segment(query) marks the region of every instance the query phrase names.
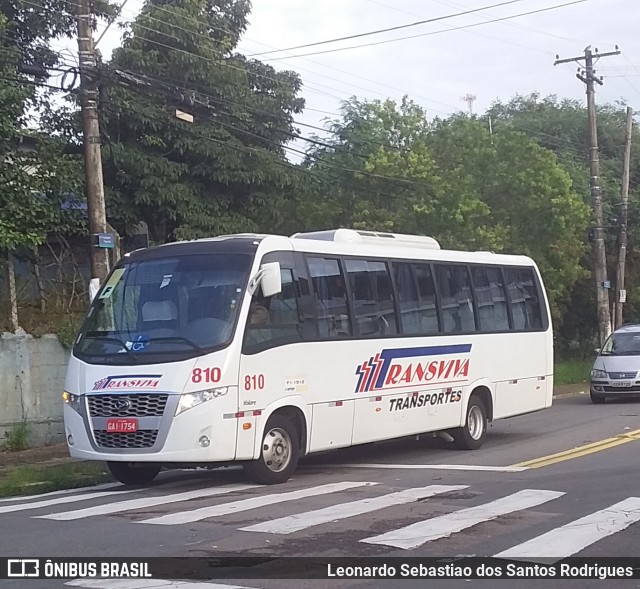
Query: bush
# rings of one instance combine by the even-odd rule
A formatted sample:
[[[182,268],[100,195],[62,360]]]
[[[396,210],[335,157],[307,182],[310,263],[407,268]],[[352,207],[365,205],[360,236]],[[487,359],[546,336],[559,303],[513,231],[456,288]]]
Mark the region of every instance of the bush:
[[[6,432],[6,438],[4,443],[1,448],[2,450],[14,452],[29,449],[28,436],[28,429],[26,421],[23,421],[12,430]]]

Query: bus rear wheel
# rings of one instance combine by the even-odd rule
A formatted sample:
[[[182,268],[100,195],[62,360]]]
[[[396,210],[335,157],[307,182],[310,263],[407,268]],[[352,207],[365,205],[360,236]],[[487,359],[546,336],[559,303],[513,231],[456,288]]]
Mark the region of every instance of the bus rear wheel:
[[[243,467],[246,475],[252,480],[260,484],[278,484],[286,482],[296,469],[300,455],[300,444],[298,432],[289,419],[280,415],[274,415],[267,421],[262,442],[260,457],[256,460],[244,463]]]
[[[480,448],[484,441],[487,430],[487,412],[483,402],[478,395],[474,395],[470,398],[467,409],[465,424],[463,427],[457,428],[451,432],[454,438],[455,445],[458,449],[467,450],[474,450]]]
[[[113,477],[125,485],[142,485],[147,484],[153,481],[161,469],[161,465],[148,464],[137,466],[124,462],[107,462],[107,466]]]

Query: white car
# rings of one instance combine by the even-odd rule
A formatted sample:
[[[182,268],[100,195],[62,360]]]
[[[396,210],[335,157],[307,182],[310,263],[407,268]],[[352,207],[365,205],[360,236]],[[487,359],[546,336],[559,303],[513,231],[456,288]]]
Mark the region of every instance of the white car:
[[[640,380],[638,376],[640,369],[640,324],[623,325],[607,339],[603,347],[599,350],[590,375],[590,393],[591,401],[595,404],[603,404],[607,398],[619,398],[635,396],[640,396]]]

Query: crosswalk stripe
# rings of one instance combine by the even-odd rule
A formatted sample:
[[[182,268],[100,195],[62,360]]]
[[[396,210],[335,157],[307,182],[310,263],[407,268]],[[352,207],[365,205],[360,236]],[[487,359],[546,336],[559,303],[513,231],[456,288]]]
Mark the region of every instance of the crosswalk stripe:
[[[268,521],[239,529],[246,531],[261,532],[279,534],[289,534],[310,527],[371,512],[388,507],[407,503],[444,493],[469,488],[465,485],[446,486],[442,485],[432,485],[426,487],[414,488],[377,497],[364,499],[335,505],[324,508]]]
[[[485,504],[460,510],[455,512],[419,522],[387,533],[361,540],[365,543],[387,545],[405,549],[411,549],[433,540],[439,539],[473,526],[513,512],[539,505],[564,495],[566,493],[553,491],[527,489]]]
[[[122,494],[131,493],[140,489],[126,489],[121,491],[106,491],[67,496],[58,496],[58,498],[13,505],[0,506],[0,514],[41,508],[55,505],[71,503],[78,501],[100,498],[101,497],[116,497]]]
[[[508,558],[519,559],[552,557],[558,559],[570,556],[592,544],[610,535],[623,530],[634,523],[640,520],[640,498],[630,497],[605,509],[598,511],[518,545],[494,555],[498,558]]]
[[[251,485],[240,484],[236,485],[230,485],[208,489],[201,489],[178,493],[158,496],[144,497],[125,501],[109,503],[88,508],[63,512],[49,514],[37,517],[41,519],[47,519],[64,521],[80,519],[98,515],[102,515],[172,503],[242,491],[259,487],[261,485]]]
[[[78,579],[64,583],[68,586],[79,587],[87,589],[258,589],[243,586],[204,582],[198,582],[176,581],[157,579],[136,579],[124,580],[90,579]]]
[[[174,513],[141,521],[140,523],[168,525],[174,525],[194,522],[213,517],[236,513],[284,502],[342,491],[356,487],[376,485],[378,483],[362,482],[338,482],[284,493],[259,496],[247,499],[214,506],[204,507],[199,509]]]

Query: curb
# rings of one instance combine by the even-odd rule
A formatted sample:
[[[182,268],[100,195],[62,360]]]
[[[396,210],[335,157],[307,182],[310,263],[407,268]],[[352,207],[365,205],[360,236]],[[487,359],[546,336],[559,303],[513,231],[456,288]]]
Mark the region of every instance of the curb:
[[[560,399],[589,394],[587,390],[580,390],[582,391],[578,391],[566,393],[553,394],[553,399]]]

